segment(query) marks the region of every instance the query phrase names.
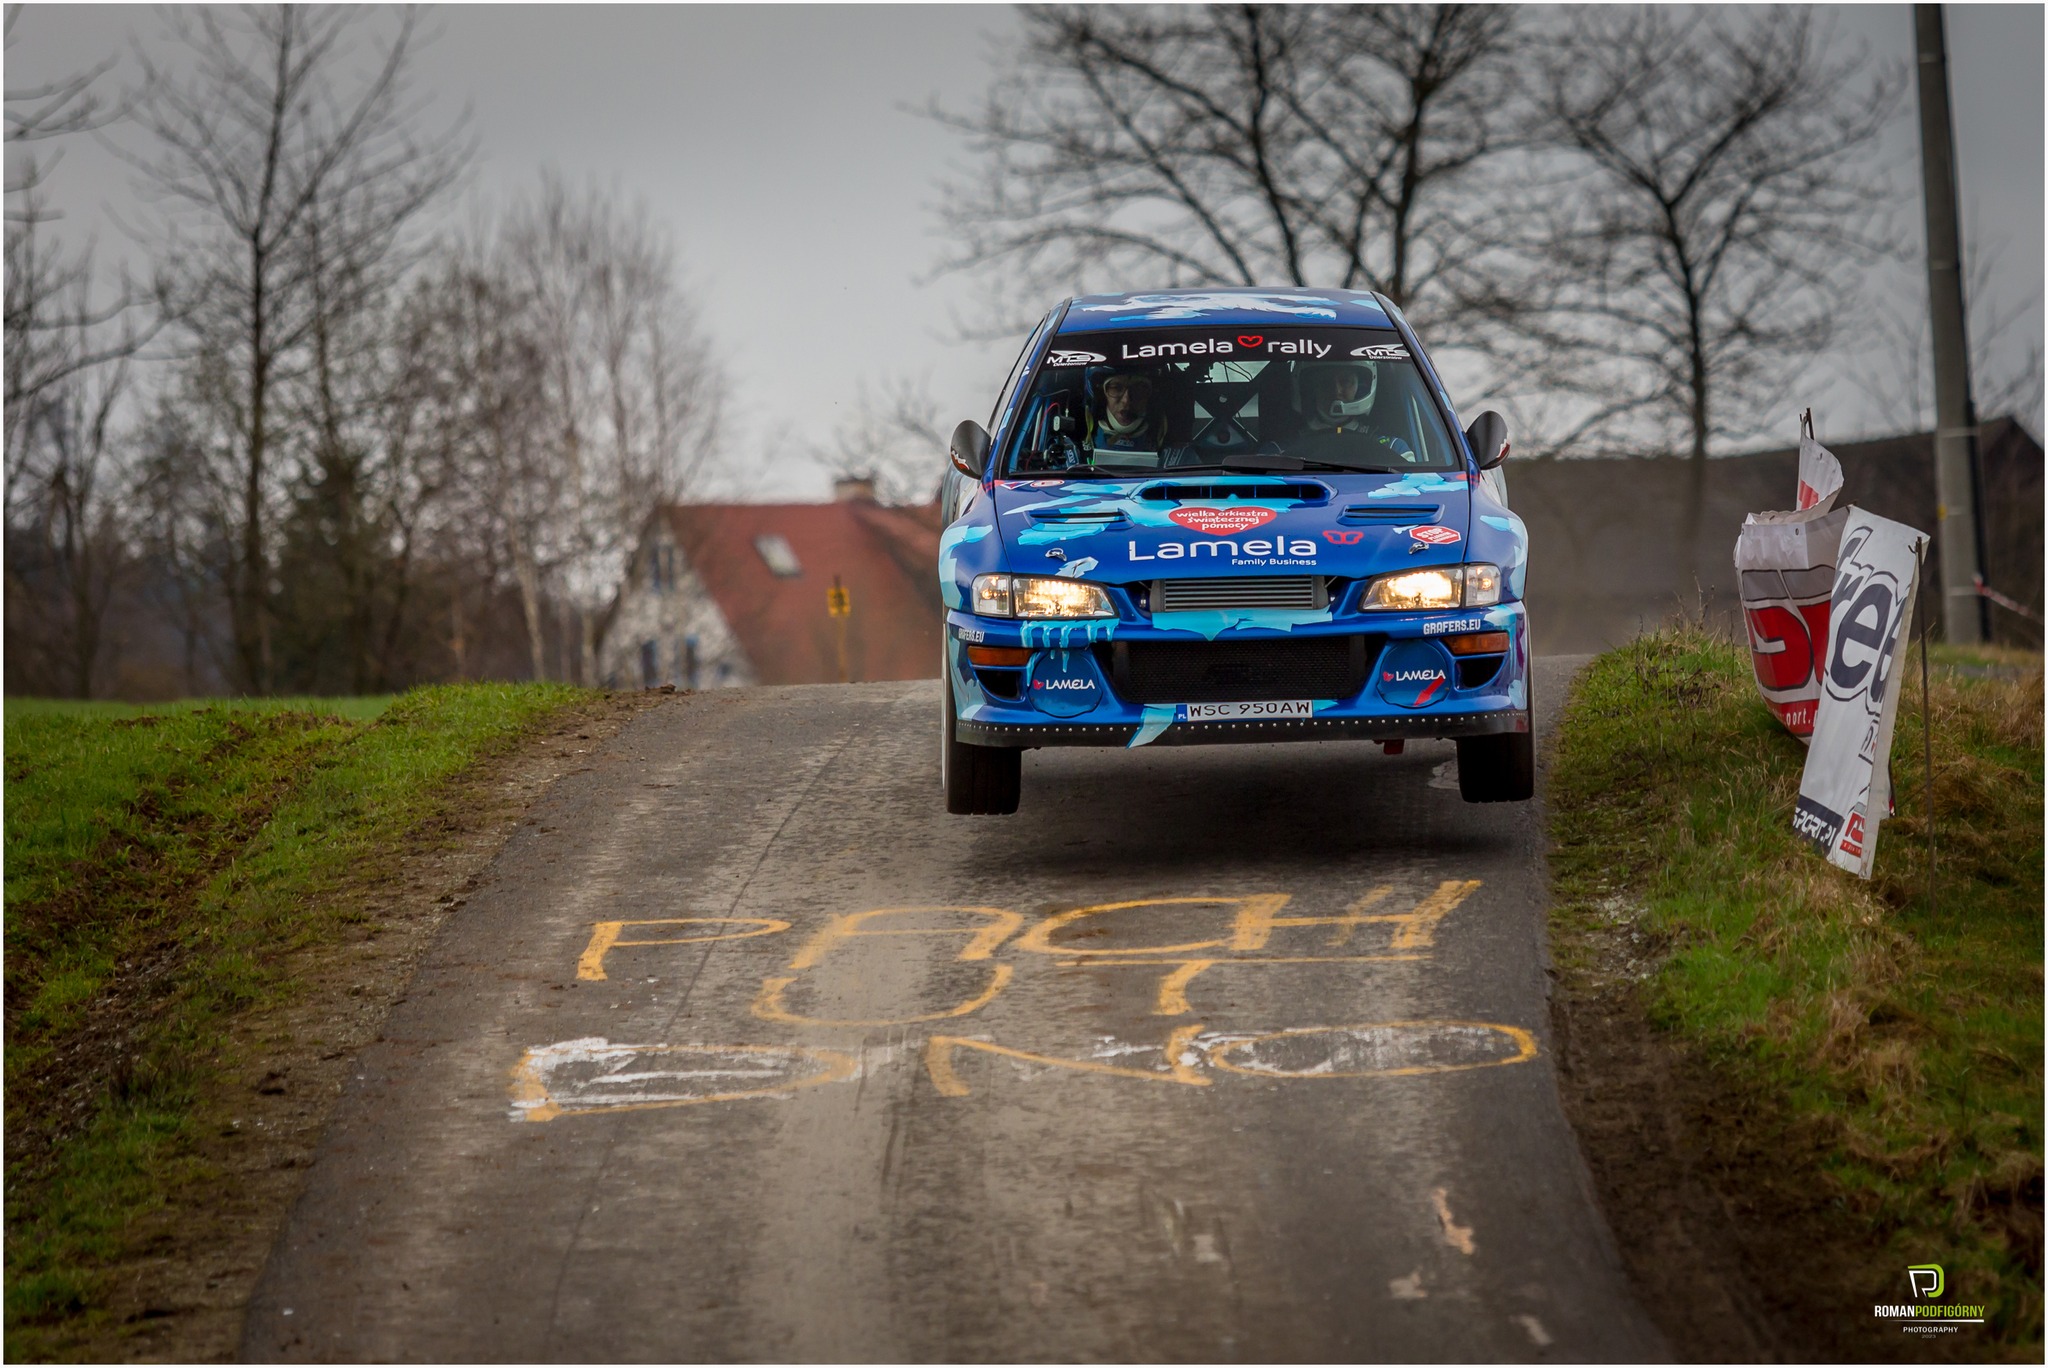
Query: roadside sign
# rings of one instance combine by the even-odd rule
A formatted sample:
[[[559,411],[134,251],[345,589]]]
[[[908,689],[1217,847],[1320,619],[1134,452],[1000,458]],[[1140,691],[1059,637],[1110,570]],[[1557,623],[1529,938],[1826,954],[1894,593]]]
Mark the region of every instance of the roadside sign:
[[[832,585],[828,591],[827,599],[828,613],[835,618],[845,618],[851,614],[850,593],[842,585],[839,578],[836,574]]]
[[[1890,814],[1889,760],[1897,709],[1899,663],[1918,588],[1919,556],[1926,534],[1851,506],[1843,531],[1829,617],[1817,712],[1794,817],[1795,831],[1818,848],[1830,862],[1866,879],[1871,877],[1878,823]]]

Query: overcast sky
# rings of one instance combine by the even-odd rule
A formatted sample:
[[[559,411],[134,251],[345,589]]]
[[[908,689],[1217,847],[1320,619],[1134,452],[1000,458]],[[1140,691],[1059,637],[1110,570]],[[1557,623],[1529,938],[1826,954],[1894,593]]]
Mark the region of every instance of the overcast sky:
[[[733,493],[757,499],[824,498],[828,477],[778,434],[827,436],[865,387],[897,375],[928,379],[947,423],[985,415],[1018,343],[961,344],[956,323],[984,317],[984,288],[972,277],[929,278],[946,245],[934,234],[935,178],[966,155],[954,135],[914,113],[932,98],[968,107],[1016,28],[1005,6],[511,7],[446,5],[433,16],[441,35],[420,57],[419,82],[450,115],[468,106],[482,155],[466,196],[499,203],[533,186],[543,166],[641,198],[672,234],[709,334],[733,381],[726,457]],[[2003,355],[2015,357],[2041,342],[2043,253],[2043,9],[2021,5],[1949,7],[1949,39],[1967,234],[2001,247],[1995,300],[2030,302]],[[157,16],[142,7],[31,5],[7,54],[6,84],[15,88],[71,72],[158,33]],[[103,150],[76,138],[50,183],[69,232],[96,229],[108,249],[121,244],[105,213],[133,203],[127,170]],[[1834,9],[1840,34],[1904,65],[1912,58],[1911,7],[1901,5]],[[1823,435],[1842,437],[1882,425],[1853,387],[1820,388]],[[1917,133],[1908,99],[1889,139],[1902,189],[1917,194]],[[1924,266],[1873,277],[1873,288],[1918,296]]]

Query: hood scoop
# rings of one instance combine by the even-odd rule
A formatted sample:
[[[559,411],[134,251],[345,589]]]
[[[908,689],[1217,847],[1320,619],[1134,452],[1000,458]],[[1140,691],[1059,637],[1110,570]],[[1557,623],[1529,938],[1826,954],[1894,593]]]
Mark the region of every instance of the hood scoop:
[[[1143,501],[1168,502],[1210,502],[1236,500],[1291,501],[1314,504],[1327,502],[1332,495],[1328,486],[1312,482],[1208,483],[1175,481],[1154,484],[1140,491],[1136,497]]]
[[[1379,525],[1402,526],[1435,523],[1444,511],[1441,504],[1400,504],[1374,503],[1346,507],[1337,520],[1342,524],[1356,526]]]
[[[1108,528],[1127,524],[1128,520],[1123,512],[1115,509],[1103,510],[1089,510],[1049,508],[1029,510],[1027,515],[1034,524],[1064,527],[1085,527]]]

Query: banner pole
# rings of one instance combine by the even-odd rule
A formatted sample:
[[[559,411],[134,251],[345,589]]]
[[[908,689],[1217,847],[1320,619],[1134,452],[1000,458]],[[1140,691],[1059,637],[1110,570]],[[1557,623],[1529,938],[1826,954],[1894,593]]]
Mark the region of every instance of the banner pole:
[[[1922,656],[1923,759],[1926,797],[1927,893],[1929,916],[1934,915],[1936,906],[1936,874],[1935,819],[1931,738],[1931,701],[1928,643],[1928,614],[1923,610],[1921,614],[1920,641]],[[1916,546],[1916,561],[1924,579],[1925,541]]]

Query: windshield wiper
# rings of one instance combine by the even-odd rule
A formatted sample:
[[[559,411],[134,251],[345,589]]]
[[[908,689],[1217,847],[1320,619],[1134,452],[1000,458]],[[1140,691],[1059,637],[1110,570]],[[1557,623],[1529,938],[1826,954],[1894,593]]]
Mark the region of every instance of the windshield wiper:
[[[1242,471],[1255,473],[1282,472],[1311,469],[1357,473],[1399,473],[1391,468],[1348,464],[1287,455],[1260,454],[1255,460],[1228,458],[1216,467],[1228,471]]]

